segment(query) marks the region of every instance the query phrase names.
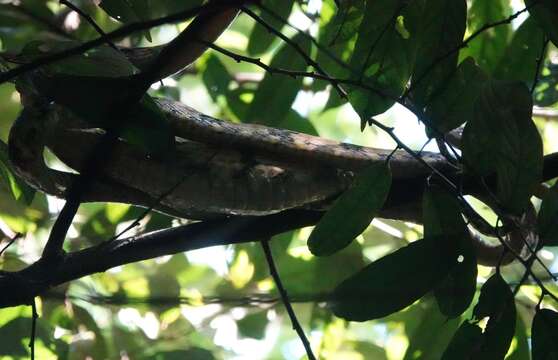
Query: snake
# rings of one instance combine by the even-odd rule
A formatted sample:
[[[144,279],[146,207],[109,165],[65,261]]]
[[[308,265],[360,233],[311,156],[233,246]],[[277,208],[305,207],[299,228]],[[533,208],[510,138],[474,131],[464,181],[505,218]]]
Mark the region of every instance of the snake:
[[[231,216],[263,216],[293,209],[327,210],[339,195],[351,187],[354,179],[366,167],[380,162],[389,163],[393,178],[391,190],[378,216],[421,223],[421,199],[426,183],[434,170],[451,178],[459,176],[458,171],[442,154],[423,151],[414,156],[403,150],[379,149],[339,142],[297,132],[254,124],[240,124],[214,118],[177,101],[155,98],[155,103],[170,125],[176,141],[176,155],[165,159],[153,156],[143,149],[120,138],[82,196],[82,202],[118,202],[142,206],[183,218],[201,220]],[[86,165],[87,154],[93,151],[105,133],[103,129],[93,127],[60,105],[46,101],[38,94],[20,88],[23,109],[11,128],[8,146],[9,156],[15,172],[33,187],[45,193],[64,198],[72,184]],[[156,80],[184,68],[183,60],[162,67],[157,64],[164,58],[178,54],[190,62],[205,50],[206,46],[199,46],[183,55],[181,46],[166,46],[120,50],[138,68]],[[201,39],[211,43],[236,16],[236,9],[216,14],[201,14],[189,27],[196,35],[213,21],[221,25]],[[484,262],[493,265],[503,250],[501,246],[489,246],[475,240],[479,254],[485,253],[490,259]],[[51,169],[45,163],[43,153],[46,147],[74,172]],[[185,31],[179,37],[192,43],[192,32]]]

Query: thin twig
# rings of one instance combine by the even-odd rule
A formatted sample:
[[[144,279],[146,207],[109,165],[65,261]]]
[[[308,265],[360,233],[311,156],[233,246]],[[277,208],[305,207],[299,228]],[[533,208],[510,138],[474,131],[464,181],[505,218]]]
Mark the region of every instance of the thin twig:
[[[542,65],[544,61],[546,51],[549,40],[545,34],[543,34],[543,45],[541,49],[541,51],[537,59],[537,61],[535,73],[533,83],[530,90],[531,94],[533,94],[538,83],[541,69]]]
[[[173,14],[155,19],[139,22],[129,24],[96,39],[68,49],[42,57],[30,63],[21,65],[18,67],[2,73],[0,73],[0,84],[15,78],[27,72],[38,68],[67,58],[72,56],[81,54],[91,49],[101,45],[108,41],[113,40],[127,36],[139,31],[147,30],[157,26],[187,20],[198,14],[214,10],[223,7],[230,7],[236,5],[245,4],[253,0],[231,0],[229,3],[216,5],[212,2]]]
[[[195,173],[194,171],[191,172],[181,177],[181,179],[158,196],[149,207],[144,210],[133,222],[120,232],[108,240],[110,242],[119,239],[123,235],[133,228],[139,225],[141,220],[145,218],[147,215],[153,211],[155,207],[159,205],[164,199],[172,194],[184,181]],[[209,164],[220,151],[217,151],[212,155],[205,161],[205,165]]]
[[[237,62],[245,62],[253,64],[268,72],[287,75],[293,77],[305,77],[327,81],[331,83],[345,84],[355,86],[372,92],[380,96],[394,101],[395,103],[398,100],[396,96],[392,96],[380,89],[363,83],[357,80],[349,78],[336,78],[311,71],[300,71],[290,70],[274,67],[264,63],[259,59],[235,53],[212,43],[197,40],[199,41],[208,47],[231,58]],[[412,111],[414,110],[404,104],[400,104]]]
[[[348,64],[338,57],[325,46],[321,44],[318,40],[306,32],[291,24],[290,22],[262,3],[257,6],[269,15],[274,18],[279,22],[293,29],[299,34],[304,37],[308,39],[315,45],[317,49],[323,53],[340,66],[348,70],[353,71]]]
[[[35,359],[35,347],[36,329],[36,325],[38,317],[35,298],[33,298],[31,304],[32,310],[32,314],[31,333],[30,338],[28,346],[29,346],[31,355],[30,354],[30,359],[33,360]]]
[[[29,19],[38,23],[44,26],[51,32],[67,39],[74,40],[75,38],[71,35],[66,32],[55,23],[48,19],[43,17],[32,11],[31,11],[21,4],[17,5],[13,4],[9,4],[5,6],[7,6],[14,11],[18,12],[29,18]]]
[[[74,11],[83,18],[94,28],[97,33],[103,37],[106,37],[106,34],[102,29],[94,20],[94,19],[83,11],[77,6],[73,4],[69,1],[67,0],[59,0],[60,4],[62,4],[66,6],[70,9]],[[115,44],[111,41],[107,39],[106,43],[114,49],[118,51],[118,49]]]
[[[278,37],[291,47],[304,58],[308,65],[312,66],[318,73],[328,78],[330,82],[342,98],[347,99],[348,95],[344,89],[340,87],[339,83],[333,78],[328,75],[324,69],[315,61],[297,44],[282,33],[266,22],[264,20],[249,9],[244,6],[240,7],[244,13],[251,17],[265,28],[271,33]]]
[[[293,309],[286,290],[283,285],[275,264],[273,258],[269,244],[269,239],[263,239],[261,243],[269,268],[272,277],[277,287],[283,303],[290,318],[293,328],[298,335],[306,351],[307,356],[311,360],[315,360],[316,358],[312,350],[309,342],[299,322]]]
[[[11,238],[13,239],[10,239],[9,243],[4,246],[0,252],[0,256],[2,256],[5,251],[18,239],[23,235],[21,233],[17,233]]]

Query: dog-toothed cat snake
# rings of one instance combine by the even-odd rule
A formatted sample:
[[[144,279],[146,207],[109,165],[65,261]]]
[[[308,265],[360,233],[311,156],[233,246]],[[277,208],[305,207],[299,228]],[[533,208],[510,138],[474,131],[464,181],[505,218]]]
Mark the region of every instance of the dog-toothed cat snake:
[[[295,208],[323,210],[341,193],[349,187],[354,176],[361,169],[374,162],[385,162],[389,156],[393,180],[391,192],[379,216],[390,218],[420,222],[420,202],[425,183],[432,171],[403,150],[392,151],[345,144],[291,131],[257,125],[237,124],[212,118],[178,102],[156,98],[156,103],[169,122],[176,139],[176,156],[170,161],[151,156],[140,148],[120,139],[82,198],[85,202],[98,201],[122,202],[148,207],[180,217],[198,219],[235,215],[265,215]],[[68,188],[75,178],[75,174],[50,169],[44,164],[43,153],[45,146],[67,165],[77,171],[81,171],[87,155],[95,146],[104,131],[90,126],[59,105],[49,103],[32,91],[28,92],[20,88],[24,109],[11,129],[9,145],[10,157],[17,172],[30,184],[43,192],[64,198]],[[237,10],[228,9],[217,13],[200,15],[180,36],[185,43],[198,44],[187,51],[181,50],[174,40],[169,47],[126,49],[122,52],[140,69],[155,68],[166,52],[182,58],[158,71],[153,78],[160,79],[178,71],[198,57],[207,48],[203,42],[213,42],[235,17]],[[502,246],[491,246],[474,237],[481,263],[493,265],[499,260]],[[421,157],[428,165],[449,176],[456,175],[456,171],[441,154],[422,152]],[[516,252],[523,248],[523,240],[514,244]]]

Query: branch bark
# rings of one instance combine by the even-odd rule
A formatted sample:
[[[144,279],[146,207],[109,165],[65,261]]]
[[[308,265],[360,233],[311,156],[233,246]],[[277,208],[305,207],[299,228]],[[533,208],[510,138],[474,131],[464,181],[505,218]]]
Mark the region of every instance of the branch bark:
[[[314,224],[322,217],[322,212],[296,210],[262,217],[233,217],[225,219],[206,221],[152,232],[119,240],[107,241],[84,250],[66,254],[57,261],[41,259],[20,271],[12,272],[0,271],[0,304],[0,308],[30,304],[33,298],[57,285],[115,267],[143,260],[186,251],[220,245],[226,245],[258,241],[294,229]]]

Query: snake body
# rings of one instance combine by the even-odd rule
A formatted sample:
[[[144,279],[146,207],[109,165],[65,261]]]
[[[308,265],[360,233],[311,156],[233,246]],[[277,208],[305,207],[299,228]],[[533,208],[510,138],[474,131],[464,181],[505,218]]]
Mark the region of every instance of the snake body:
[[[160,99],[155,101],[169,121],[177,139],[177,155],[171,160],[158,159],[150,156],[142,149],[120,139],[84,200],[125,202],[145,206],[156,204],[155,209],[183,217],[200,219],[231,215],[265,215],[295,208],[324,209],[338,195],[349,187],[356,172],[375,162],[384,162],[391,153],[390,163],[395,183],[403,188],[406,181],[415,183],[429,175],[428,169],[404,152],[369,148],[337,142],[287,130],[255,125],[237,124],[212,118],[178,102]],[[44,164],[42,153],[46,146],[67,165],[78,172],[82,170],[86,155],[93,149],[104,131],[92,129],[58,105],[51,105],[41,111],[28,107],[12,127],[9,145],[10,155],[16,171],[35,187],[48,193],[63,197],[74,175],[50,169]],[[427,163],[441,171],[448,171],[448,165],[442,155],[424,152],[421,156]],[[397,194],[391,200],[393,206],[385,211],[388,217],[407,218],[417,210],[404,211],[396,207]],[[408,191],[399,196],[408,200]]]

